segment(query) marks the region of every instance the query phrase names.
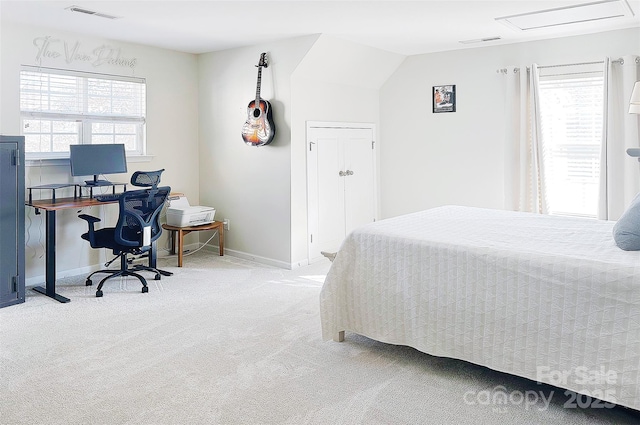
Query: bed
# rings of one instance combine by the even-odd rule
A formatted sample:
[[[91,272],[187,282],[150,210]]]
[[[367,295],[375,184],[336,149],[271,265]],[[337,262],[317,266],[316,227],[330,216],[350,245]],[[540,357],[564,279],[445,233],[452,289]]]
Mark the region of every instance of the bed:
[[[640,252],[619,250],[612,238],[613,222],[456,206],[445,206],[372,223],[356,230],[346,237],[331,266],[319,296],[323,339],[341,340],[346,330],[386,343],[409,346],[432,355],[459,359],[640,410]]]

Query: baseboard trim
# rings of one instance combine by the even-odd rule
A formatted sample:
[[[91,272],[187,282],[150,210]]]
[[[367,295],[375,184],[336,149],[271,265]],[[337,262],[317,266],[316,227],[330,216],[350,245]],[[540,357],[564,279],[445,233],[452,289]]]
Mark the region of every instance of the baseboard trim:
[[[82,267],[80,268],[69,269],[62,271],[58,271],[56,274],[56,280],[61,279],[68,277],[86,274],[87,275],[93,272],[104,268],[103,264],[97,264],[95,265]],[[25,286],[34,286],[43,285],[45,281],[45,275],[40,275],[27,278],[25,278]]]
[[[228,249],[225,248],[224,254],[262,264],[285,269],[292,270],[296,268],[305,266],[309,264],[308,260],[304,260],[293,263],[289,263],[265,257],[258,256],[240,251]],[[67,277],[85,274],[87,275],[104,267],[103,263],[56,272],[56,279],[62,279]],[[30,277],[25,279],[25,286],[31,286],[42,285],[45,280],[44,275]],[[218,245],[205,245],[202,249],[217,255],[219,251]],[[157,255],[160,258],[173,257],[177,258],[176,254],[169,254],[168,250],[160,249]],[[194,243],[185,245],[184,249],[189,252],[197,250],[202,246],[198,243]]]
[[[104,261],[100,263],[88,266],[64,270],[56,272],[56,280],[68,277],[82,275],[88,275],[93,272],[105,268]],[[25,286],[35,286],[42,285],[45,281],[45,274],[31,277],[25,279]],[[160,249],[156,257],[160,258],[175,256],[177,259],[177,255],[171,255],[168,250]],[[197,243],[188,245],[184,248],[195,249],[199,246]],[[146,259],[136,260],[139,261],[147,261]],[[117,266],[119,264],[119,260],[116,263]]]
[[[262,264],[290,270],[292,269],[291,263],[284,262],[282,261],[260,256],[258,256],[244,252],[225,248],[224,250],[224,254]],[[220,248],[216,245],[206,245],[203,249],[213,252],[218,253]]]

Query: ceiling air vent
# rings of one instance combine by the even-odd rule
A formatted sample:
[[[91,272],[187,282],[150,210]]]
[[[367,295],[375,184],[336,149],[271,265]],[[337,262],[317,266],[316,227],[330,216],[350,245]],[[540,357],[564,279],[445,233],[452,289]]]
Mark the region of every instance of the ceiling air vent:
[[[634,16],[632,11],[626,0],[603,0],[600,1],[534,12],[497,18],[495,20],[508,26],[514,29],[523,31],[580,23],[596,21],[608,19]]]
[[[87,9],[77,6],[73,5],[65,9],[74,12],[81,13],[83,14],[96,16],[108,19],[119,19],[120,17],[103,13]]]
[[[500,40],[502,38],[499,36],[492,36],[494,37],[489,37],[478,39],[467,40],[459,41],[459,43],[466,44],[480,43]]]

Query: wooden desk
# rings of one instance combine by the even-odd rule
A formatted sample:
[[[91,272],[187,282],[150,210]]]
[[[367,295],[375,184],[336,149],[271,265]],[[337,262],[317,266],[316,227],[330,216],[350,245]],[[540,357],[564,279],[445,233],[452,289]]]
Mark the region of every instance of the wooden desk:
[[[92,206],[98,206],[108,204],[118,203],[118,199],[105,201],[100,201],[94,197],[69,197],[65,198],[29,200],[24,204],[35,209],[36,214],[40,214],[40,210],[44,210],[46,219],[45,234],[45,287],[39,286],[32,288],[35,291],[43,294],[63,303],[69,302],[69,299],[56,293],[55,284],[56,286],[56,211],[67,209],[79,209]],[[156,241],[154,241],[148,254],[149,267],[156,268],[157,254]],[[161,270],[158,271],[165,276],[171,275],[172,273]],[[222,241],[222,234],[219,239]]]
[[[36,209],[36,214],[39,214],[38,210],[41,209],[47,211],[52,211],[77,208],[81,208],[112,203],[117,203],[118,199],[111,201],[99,201],[95,198],[89,197],[66,197],[68,198],[46,199],[27,201],[25,204]]]
[[[56,286],[56,211],[67,209],[76,209],[119,202],[117,200],[101,202],[95,198],[81,197],[71,197],[67,198],[29,200],[25,204],[36,209],[36,214],[40,214],[40,210],[44,210],[46,219],[45,234],[45,287],[39,286],[32,288],[37,292],[41,293],[63,303],[69,302],[69,299],[56,293],[55,284]]]
[[[176,254],[176,236],[176,231],[178,235],[177,239],[178,267],[182,267],[183,259],[183,248],[184,236],[194,231],[218,230],[219,248],[219,255],[224,256],[224,223],[219,221],[215,221],[211,223],[198,226],[180,227],[164,224],[161,226],[165,229],[171,231],[171,254]]]

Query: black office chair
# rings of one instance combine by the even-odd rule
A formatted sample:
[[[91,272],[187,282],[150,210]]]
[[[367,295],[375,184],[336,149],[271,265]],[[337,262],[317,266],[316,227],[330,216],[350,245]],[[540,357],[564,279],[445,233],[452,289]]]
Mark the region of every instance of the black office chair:
[[[96,230],[93,225],[101,219],[84,214],[78,216],[87,221],[89,228],[88,232],[82,235],[83,239],[89,241],[92,248],[107,248],[112,249],[114,255],[121,260],[120,269],[105,269],[94,272],[88,276],[85,282],[87,286],[92,285],[91,277],[99,272],[109,274],[99,282],[96,293],[97,298],[103,296],[102,287],[106,280],[119,276],[133,276],[139,279],[143,286],[142,293],[148,292],[146,279],[138,271],[150,271],[156,274],[154,280],[160,280],[161,272],[153,267],[137,265],[133,268],[129,268],[128,254],[139,255],[147,253],[151,250],[153,242],[160,237],[162,230],[159,221],[159,215],[171,190],[169,186],[157,187],[162,170],[150,172],[135,172],[131,180],[132,184],[140,186],[150,184],[151,188],[123,192],[119,198],[119,216],[115,227]]]
[[[157,188],[160,182],[161,175],[164,169],[162,169],[155,171],[138,171],[133,174],[131,178],[131,184],[135,186]],[[155,257],[152,253],[151,249],[139,257],[140,258],[147,257],[152,268],[164,276],[173,276],[172,272],[167,271],[157,268],[155,262]],[[147,270],[150,268],[141,264],[136,264],[129,270],[136,271]],[[155,250],[155,245],[152,249]],[[131,259],[129,261],[131,264]]]

